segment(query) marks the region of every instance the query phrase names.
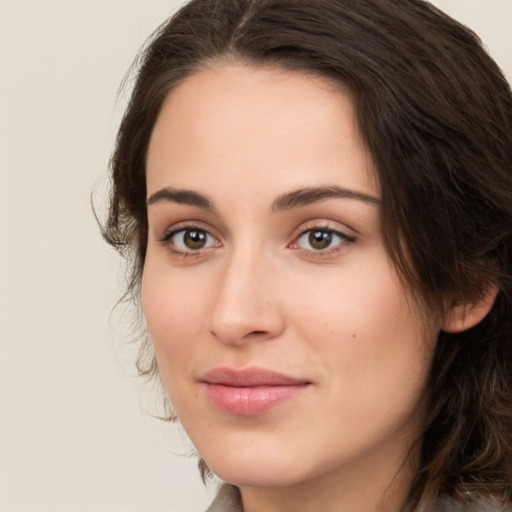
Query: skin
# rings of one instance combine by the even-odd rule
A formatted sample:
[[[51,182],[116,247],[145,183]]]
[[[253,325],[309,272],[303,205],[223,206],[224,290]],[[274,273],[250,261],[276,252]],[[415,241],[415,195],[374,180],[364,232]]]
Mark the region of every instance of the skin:
[[[219,63],[195,74],[169,93],[152,134],[147,161],[149,238],[143,277],[143,306],[164,384],[182,424],[208,466],[224,480],[240,487],[246,512],[298,511],[397,511],[404,504],[415,470],[422,419],[421,398],[441,323],[432,319],[427,326],[419,306],[401,283],[384,247],[380,226],[379,188],[371,160],[359,134],[350,97],[322,78],[291,71],[250,67],[235,63]],[[266,368],[310,382],[305,391],[265,413],[254,416],[232,415],[218,409],[209,399],[200,377],[212,368]],[[333,194],[288,204],[278,199],[297,190],[322,187],[353,192],[344,198]],[[325,249],[310,243],[309,234],[314,228],[329,240]],[[186,245],[189,231],[200,230],[205,242],[202,247]],[[176,194],[176,189],[194,192]]]

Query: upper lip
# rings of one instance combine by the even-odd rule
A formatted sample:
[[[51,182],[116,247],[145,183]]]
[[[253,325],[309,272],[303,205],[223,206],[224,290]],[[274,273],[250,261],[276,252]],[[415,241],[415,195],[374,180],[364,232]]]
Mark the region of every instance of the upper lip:
[[[207,372],[199,379],[204,383],[238,387],[273,386],[282,386],[305,385],[311,383],[307,380],[293,377],[272,370],[254,367],[241,369],[226,367],[218,367]]]

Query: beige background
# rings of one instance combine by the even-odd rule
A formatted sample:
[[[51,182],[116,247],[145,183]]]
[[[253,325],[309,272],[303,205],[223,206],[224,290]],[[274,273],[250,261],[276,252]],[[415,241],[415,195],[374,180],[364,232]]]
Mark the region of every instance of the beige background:
[[[104,174],[124,99],[116,103],[116,89],[142,41],[181,2],[158,0],[0,0],[0,231],[0,512],[42,511],[139,511],[200,512],[212,498],[199,481],[194,460],[173,456],[170,452],[186,451],[179,438],[140,411],[139,382],[130,376],[130,350],[113,349],[123,342],[123,329],[109,319],[109,312],[119,294],[121,274],[118,258],[101,240],[90,209],[89,192]],[[512,0],[439,0],[436,4],[478,31],[510,79],[512,75]],[[100,181],[98,199],[100,204],[104,188]]]

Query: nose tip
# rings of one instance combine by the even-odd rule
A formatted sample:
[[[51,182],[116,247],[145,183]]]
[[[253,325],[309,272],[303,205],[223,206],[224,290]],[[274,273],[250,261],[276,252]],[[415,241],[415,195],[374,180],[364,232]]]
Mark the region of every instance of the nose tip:
[[[209,325],[209,331],[217,339],[226,344],[237,345],[242,345],[251,341],[261,341],[273,339],[279,335],[284,329],[284,318],[278,305],[277,290],[273,289],[272,280],[268,271],[263,275],[247,265],[239,266],[231,264],[226,269],[217,288],[210,312]]]
[[[251,320],[249,316],[240,316],[236,317],[228,316],[216,316],[210,325],[210,331],[213,336],[223,343],[233,345],[242,345],[251,341],[258,341],[268,340],[277,336],[281,330],[278,326],[278,322],[266,316],[259,316]]]

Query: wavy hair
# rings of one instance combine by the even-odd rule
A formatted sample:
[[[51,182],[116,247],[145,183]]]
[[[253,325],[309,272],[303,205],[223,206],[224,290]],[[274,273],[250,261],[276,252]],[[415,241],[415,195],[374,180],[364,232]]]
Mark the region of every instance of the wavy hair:
[[[105,239],[126,257],[130,268],[126,297],[138,304],[147,240],[145,161],[150,136],[165,97],[178,83],[214,62],[230,59],[256,66],[271,66],[313,73],[333,79],[352,94],[361,133],[372,156],[382,191],[382,228],[387,249],[405,284],[428,304],[430,311],[441,311],[447,300],[470,301],[483,294],[492,282],[499,290],[493,309],[479,325],[463,333],[440,334],[425,395],[427,415],[421,443],[421,464],[410,493],[411,509],[433,501],[443,494],[461,499],[476,488],[501,498],[506,506],[512,503],[512,95],[509,84],[473,32],[422,0],[192,0],[161,26],[148,42],[139,59],[131,98],[121,124],[111,162],[111,191],[109,216],[102,228]],[[142,376],[160,379],[150,340],[141,335],[138,368]]]

